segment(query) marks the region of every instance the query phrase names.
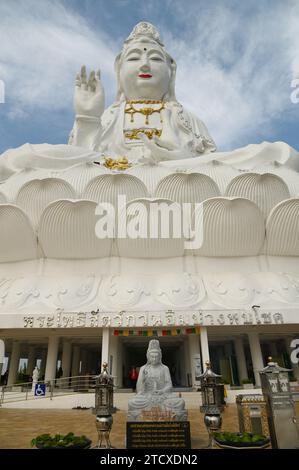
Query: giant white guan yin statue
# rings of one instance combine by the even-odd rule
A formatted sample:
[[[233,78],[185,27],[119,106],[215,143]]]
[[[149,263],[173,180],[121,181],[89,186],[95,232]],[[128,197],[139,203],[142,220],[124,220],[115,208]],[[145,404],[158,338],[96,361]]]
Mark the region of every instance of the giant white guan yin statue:
[[[167,163],[163,166],[190,168],[213,161],[223,162],[241,169],[249,170],[260,164],[266,164],[273,161],[299,169],[298,159],[293,158],[297,152],[286,144],[281,142],[252,145],[229,152],[216,152],[216,145],[203,122],[182,106],[176,99],[175,92],[176,63],[166,50],[155,27],[148,22],[138,23],[124,43],[122,50],[115,60],[115,69],[117,80],[117,92],[115,102],[106,109],[104,93],[99,71],[87,75],[85,65],[77,75],[74,94],[75,122],[70,135],[69,144],[80,149],[60,146],[32,145],[28,144],[4,154],[0,164],[2,181],[10,174],[18,169],[27,167],[32,168],[60,169],[69,167],[79,162],[97,159],[101,161],[104,157],[125,158],[133,165]],[[83,152],[83,148],[94,153]]]
[[[35,305],[49,308],[96,308],[100,301],[107,311],[130,309],[205,307],[244,308],[253,305],[299,305],[299,282],[291,265],[291,258],[299,255],[298,230],[297,223],[299,211],[299,154],[285,142],[264,142],[225,152],[219,152],[204,123],[181,105],[175,95],[176,63],[166,50],[155,27],[147,22],[136,24],[115,61],[117,90],[115,102],[105,110],[104,92],[99,73],[92,71],[88,76],[84,66],[76,78],[74,99],[75,120],[68,144],[25,144],[18,148],[7,150],[0,158],[0,263],[45,259],[45,277],[48,259],[73,260],[88,260],[113,257],[128,258],[164,258],[165,274],[149,273],[143,265],[145,278],[135,272],[131,265],[121,268],[112,265],[109,272],[88,268],[80,280],[81,268],[77,271],[78,283],[73,279],[65,264],[61,269],[62,283],[55,275],[43,281],[41,267],[32,270],[33,282],[25,268],[16,266],[16,272],[11,275],[4,269],[0,284],[0,310],[7,312]],[[125,194],[128,201],[141,199],[150,205],[152,198],[181,202],[202,203],[204,207],[205,237],[201,248],[192,253],[196,257],[207,257],[209,263],[212,258],[245,259],[256,257],[256,263],[240,274],[238,266],[228,262],[220,269],[199,263],[196,268],[183,264],[173,269],[170,261],[187,253],[179,240],[155,240],[141,244],[140,240],[100,240],[95,237],[95,208],[98,203],[115,201],[118,194]],[[258,264],[265,254],[279,263],[273,267]]]

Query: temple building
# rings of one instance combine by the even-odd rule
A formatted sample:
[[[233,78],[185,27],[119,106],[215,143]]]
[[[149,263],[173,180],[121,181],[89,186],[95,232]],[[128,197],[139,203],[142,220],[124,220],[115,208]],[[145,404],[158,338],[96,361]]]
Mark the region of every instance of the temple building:
[[[229,152],[217,152],[207,130],[172,97],[164,98],[125,97],[123,104],[120,93],[118,102],[103,113],[103,132],[90,130],[97,117],[78,113],[69,145],[27,144],[4,153],[0,159],[0,337],[4,341],[8,367],[8,384],[16,383],[20,359],[26,359],[27,375],[31,376],[37,361],[40,368],[40,377],[50,380],[55,378],[60,363],[64,377],[98,373],[102,361],[106,360],[119,388],[127,388],[130,366],[142,366],[149,338],[159,338],[163,352],[163,361],[170,369],[174,386],[193,387],[206,361],[210,359],[214,370],[233,386],[252,380],[256,386],[260,385],[259,373],[269,355],[282,366],[292,367],[295,376],[299,381],[299,366],[290,362],[291,341],[299,335],[299,153],[283,142],[252,145]],[[190,233],[160,235],[166,212],[170,218],[174,202],[179,208],[190,207],[199,243],[192,244]],[[186,140],[181,149],[183,157],[160,157],[161,146],[157,145],[157,155],[152,144],[167,132],[167,110],[174,118],[169,121],[180,140]],[[155,44],[169,67],[174,67],[155,30],[143,23],[125,42],[125,58],[131,43]],[[99,238],[98,229],[104,229],[102,208],[108,204],[114,208],[115,223],[109,237]],[[118,123],[123,115],[129,119],[121,126],[129,152],[119,153],[106,143],[119,133]],[[145,67],[139,80],[150,80],[158,65],[149,63],[150,73]],[[161,217],[151,224],[158,203],[162,204]],[[134,210],[141,207],[138,224],[134,224]],[[131,236],[121,236],[119,230],[130,227]],[[151,229],[157,237],[147,236]],[[125,207],[132,207],[123,216]]]

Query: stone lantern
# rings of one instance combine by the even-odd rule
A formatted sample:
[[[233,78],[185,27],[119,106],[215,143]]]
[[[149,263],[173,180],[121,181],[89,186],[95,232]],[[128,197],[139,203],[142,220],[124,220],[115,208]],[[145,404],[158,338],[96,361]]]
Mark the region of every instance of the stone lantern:
[[[206,426],[209,434],[209,443],[208,447],[212,447],[213,438],[212,437],[212,433],[220,429],[222,424],[221,410],[223,412],[223,402],[222,398],[223,394],[223,386],[219,382],[220,377],[222,376],[217,374],[212,371],[211,366],[209,362],[207,362],[205,372],[201,375],[199,377],[201,385],[202,405],[200,408],[201,412],[205,413],[204,420]]]
[[[274,448],[280,448],[299,449],[299,435],[296,420],[296,416],[292,394],[289,381],[288,373],[290,369],[279,367],[277,363],[272,362],[272,358],[269,357],[268,365],[260,372],[262,391],[265,398],[268,422],[272,446]]]
[[[113,419],[112,414],[114,409],[113,404],[113,377],[107,372],[108,363],[103,363],[103,370],[101,374],[96,378],[95,393],[95,405],[94,412],[96,415],[96,426],[98,434],[99,441],[97,447],[100,448],[111,448],[110,437],[110,432],[112,427]]]

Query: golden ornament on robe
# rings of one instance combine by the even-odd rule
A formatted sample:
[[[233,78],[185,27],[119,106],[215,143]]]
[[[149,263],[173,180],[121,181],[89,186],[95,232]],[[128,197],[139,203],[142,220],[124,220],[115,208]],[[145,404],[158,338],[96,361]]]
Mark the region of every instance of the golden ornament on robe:
[[[154,136],[161,137],[162,131],[162,129],[144,129],[140,128],[142,129],[135,129],[129,130],[125,132],[124,133],[125,138],[132,140],[140,140],[140,134],[143,134],[146,135],[150,141],[153,137]]]
[[[132,166],[131,165],[126,157],[121,157],[117,159],[114,159],[110,157],[105,157],[105,161],[104,166],[107,168],[113,170],[111,169],[123,170],[127,169]]]

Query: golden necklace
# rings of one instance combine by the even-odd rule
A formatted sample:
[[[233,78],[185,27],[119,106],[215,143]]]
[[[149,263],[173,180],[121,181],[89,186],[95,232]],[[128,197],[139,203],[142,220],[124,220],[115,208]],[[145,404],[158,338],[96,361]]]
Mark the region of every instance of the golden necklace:
[[[130,122],[133,123],[134,121],[134,114],[137,113],[143,114],[145,117],[145,124],[149,126],[149,116],[155,113],[160,113],[165,108],[165,104],[163,101],[157,100],[131,100],[126,103],[125,113],[130,115]],[[157,109],[149,107],[136,108],[135,109],[134,104],[160,104],[161,106]],[[160,122],[162,123],[163,121],[161,115],[160,116]]]

